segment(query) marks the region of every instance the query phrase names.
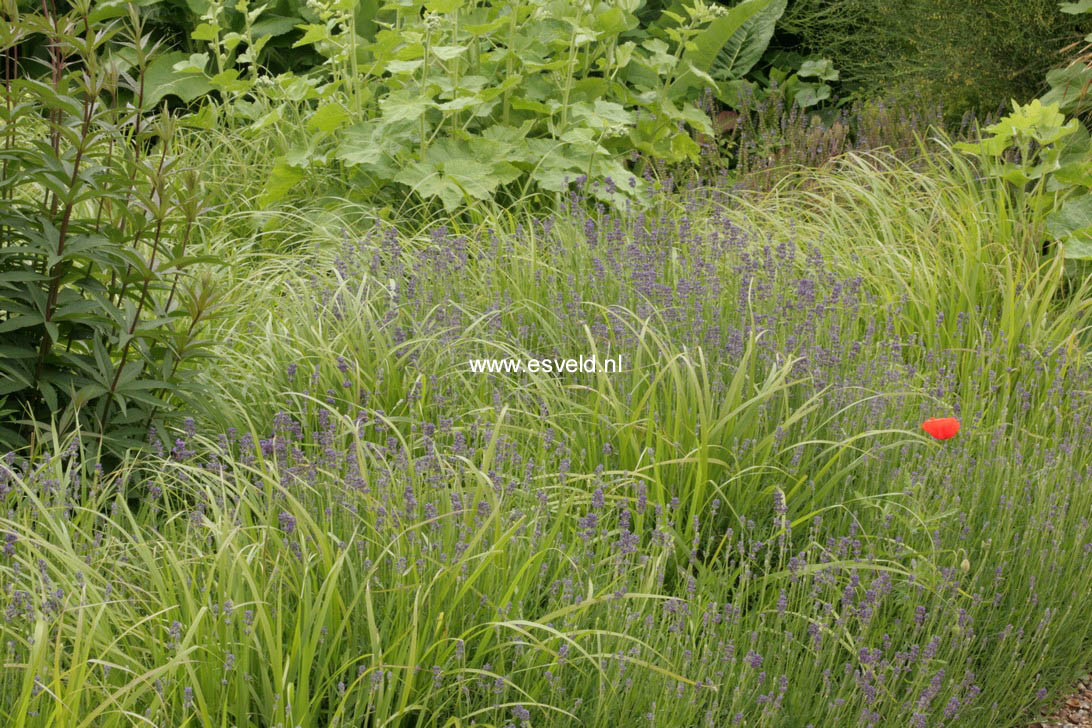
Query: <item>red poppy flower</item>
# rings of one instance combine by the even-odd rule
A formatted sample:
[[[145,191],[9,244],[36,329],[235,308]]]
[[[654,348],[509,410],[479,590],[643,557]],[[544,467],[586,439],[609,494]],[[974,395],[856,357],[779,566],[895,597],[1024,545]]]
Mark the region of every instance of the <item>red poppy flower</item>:
[[[922,427],[930,435],[939,440],[946,440],[955,436],[958,432],[961,425],[957,418],[930,418],[922,423]]]

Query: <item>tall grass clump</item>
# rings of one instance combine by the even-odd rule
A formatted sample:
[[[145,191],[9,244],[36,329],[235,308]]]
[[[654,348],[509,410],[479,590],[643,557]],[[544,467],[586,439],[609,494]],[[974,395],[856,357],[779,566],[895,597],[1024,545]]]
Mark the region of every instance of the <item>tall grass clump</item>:
[[[836,269],[860,275],[867,289],[888,305],[896,305],[902,310],[896,325],[904,335],[935,339],[946,348],[964,348],[983,336],[989,341],[998,336],[1005,343],[988,346],[1013,364],[1021,346],[1042,353],[1064,346],[1075,352],[1078,343],[1088,344],[1089,280],[1067,275],[1061,256],[1042,256],[1043,240],[1030,211],[1010,203],[1003,181],[981,176],[972,162],[953,151],[948,142],[941,138],[914,163],[904,162],[887,153],[850,154],[838,160],[831,173],[800,173],[788,176],[764,196],[747,198],[742,204],[755,224],[780,235],[800,235],[821,241]]]

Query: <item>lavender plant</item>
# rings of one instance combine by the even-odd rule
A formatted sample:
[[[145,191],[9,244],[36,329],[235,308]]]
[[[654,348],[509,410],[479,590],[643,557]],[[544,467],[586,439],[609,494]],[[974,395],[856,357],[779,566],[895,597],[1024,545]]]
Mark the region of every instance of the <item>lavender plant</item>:
[[[45,447],[0,457],[0,643],[10,667],[0,674],[0,715],[11,725],[351,725],[448,726],[780,725],[1019,726],[1087,663],[1089,607],[1073,591],[1092,577],[1092,456],[1080,445],[1092,436],[1092,366],[1078,336],[1089,327],[1089,289],[1058,295],[1059,272],[1010,255],[1022,225],[973,184],[974,167],[952,153],[935,152],[911,165],[878,154],[781,182],[768,194],[643,179],[644,200],[627,210],[602,207],[589,179],[550,217],[483,211],[484,223],[471,227],[455,216],[415,236],[381,223],[335,236],[315,218],[308,246],[262,258],[256,240],[215,243],[237,256],[225,274],[234,313],[207,328],[228,352],[197,378],[206,395],[181,426],[148,433],[153,452],[108,473],[82,440],[58,436]],[[624,358],[618,374],[474,373],[468,359],[585,356]],[[922,418],[948,414],[964,422],[958,437],[939,444],[917,430]],[[243,143],[227,155],[259,154]]]
[[[207,654],[173,683],[175,695],[141,704],[181,721],[187,715],[306,725],[368,721],[568,725],[626,722],[777,725],[791,719],[813,724],[1012,725],[1082,666],[1084,615],[1070,592],[1088,576],[1089,460],[1075,445],[1090,430],[1088,362],[1067,345],[1064,325],[1011,343],[1009,322],[987,309],[949,329],[925,318],[916,301],[880,295],[875,272],[847,277],[848,263],[832,240],[821,249],[769,228],[778,240],[744,226],[754,208],[720,195],[713,205],[702,191],[660,191],[658,214],[585,213],[578,198],[570,210],[507,232],[491,226],[477,235],[444,230],[410,240],[383,228],[312,253],[316,277],[281,278],[276,292],[251,288],[250,314],[215,335],[232,338],[239,352],[208,378],[216,396],[149,473],[147,498],[132,516],[194,547],[194,583],[165,579],[148,604],[178,605],[159,622],[163,641],[190,630]],[[466,358],[563,355],[578,350],[627,356],[623,375],[470,374]],[[1042,306],[1047,318],[1087,325],[1087,309],[1029,286],[1013,302]],[[958,439],[938,447],[914,432],[921,418],[948,408],[966,422]],[[1001,264],[980,252],[965,263],[984,276]],[[211,384],[249,377],[245,396]],[[938,196],[956,226],[961,198]]]

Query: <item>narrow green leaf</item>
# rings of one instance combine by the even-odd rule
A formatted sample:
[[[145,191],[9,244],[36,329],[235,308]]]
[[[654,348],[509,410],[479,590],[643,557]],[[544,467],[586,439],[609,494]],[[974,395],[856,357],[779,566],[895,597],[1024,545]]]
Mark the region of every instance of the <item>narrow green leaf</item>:
[[[24,313],[0,322],[0,333],[4,333],[17,330],[41,325],[44,321],[44,317],[39,313]]]

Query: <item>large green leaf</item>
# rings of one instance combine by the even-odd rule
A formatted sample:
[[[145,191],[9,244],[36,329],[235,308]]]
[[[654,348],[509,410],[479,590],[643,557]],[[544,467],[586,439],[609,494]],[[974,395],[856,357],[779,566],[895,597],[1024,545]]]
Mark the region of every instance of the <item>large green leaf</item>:
[[[1060,8],[1061,12],[1069,14],[1077,14],[1092,13],[1092,0],[1079,0],[1076,2],[1072,2],[1062,3]]]
[[[463,202],[489,199],[498,185],[512,181],[519,176],[519,170],[507,162],[492,155],[488,144],[473,145],[453,139],[441,139],[427,149],[424,161],[411,163],[394,180],[411,187],[422,197],[439,197],[449,212],[455,209]]]
[[[281,199],[297,184],[307,176],[306,171],[296,166],[291,165],[285,157],[276,161],[258,203],[264,206],[273,204]]]
[[[753,18],[773,5],[779,5],[781,9],[774,18],[774,23],[784,10],[785,0],[745,0],[728,10],[726,14],[716,19],[693,40],[693,46],[683,54],[683,61],[692,65],[700,72],[711,75],[714,66],[726,51],[735,52],[728,44],[736,41],[739,51],[750,48],[745,38],[738,38],[737,34]],[[697,75],[687,69],[672,86],[672,96],[679,96],[694,88],[700,88],[705,85]],[[764,43],[758,53],[760,57],[765,47]]]
[[[339,103],[333,102],[319,107],[311,116],[306,123],[308,130],[320,132],[331,132],[336,130],[347,123],[350,118],[349,112]]]
[[[800,82],[793,97],[793,102],[802,108],[807,108],[830,98],[831,94],[831,88],[828,84],[822,83],[814,83]]]
[[[1074,236],[1064,241],[1064,256],[1066,260],[1085,260],[1092,261],[1092,235],[1087,235],[1083,236]]]
[[[357,0],[354,14],[356,34],[369,41],[373,41],[378,27],[375,21],[381,3],[377,0]]]
[[[427,160],[423,162],[414,162],[406,167],[394,180],[406,185],[423,198],[440,197],[447,212],[454,211],[462,202],[470,202],[472,198],[483,200],[488,198],[493,188],[489,183],[489,166],[468,159],[462,164],[446,169],[444,165]]]
[[[287,34],[293,31],[299,22],[299,18],[273,15],[269,15],[256,22],[252,28],[252,35],[255,39],[266,36],[272,36],[274,37]]]
[[[353,126],[344,132],[341,137],[341,143],[334,152],[334,157],[351,166],[359,164],[373,164],[379,161],[384,153],[382,148],[373,142],[375,122],[365,122]]]
[[[173,70],[173,65],[189,60],[189,55],[175,50],[158,56],[147,67],[144,77],[144,99],[147,106],[154,106],[167,95],[175,95],[187,103],[211,91],[212,87],[203,75],[182,72]]]
[[[708,72],[717,80],[722,81],[741,78],[747,74],[761,58],[771,39],[778,21],[786,9],[787,0],[771,0],[766,7],[750,16],[731,36],[724,44]]]
[[[437,105],[430,98],[423,96],[417,89],[401,89],[391,93],[379,103],[385,122],[410,121],[416,121],[424,114],[427,109]]]
[[[1078,114],[1092,107],[1092,67],[1078,64],[1067,67],[1052,70],[1047,73],[1047,80],[1051,87],[1049,91],[1040,98],[1044,105],[1056,103],[1061,111],[1068,114]]]
[[[1046,222],[1048,232],[1057,239],[1064,242],[1066,259],[1092,259],[1092,193],[1087,193],[1066,200],[1059,209],[1047,216]]]
[[[811,59],[803,62],[797,74],[800,78],[817,78],[823,81],[836,81],[839,77],[839,72],[834,68],[833,63],[829,58],[822,58],[820,59]]]
[[[361,166],[366,173],[377,175],[385,179],[392,179],[401,168],[396,160],[410,148],[411,129],[414,125],[410,122],[401,122],[394,124],[385,124],[376,119],[354,125],[339,133],[340,144],[335,150],[333,156],[349,167]]]
[[[634,115],[626,110],[622,105],[612,102],[597,99],[592,103],[581,101],[570,105],[570,112],[573,118],[582,120],[589,127],[598,131],[602,131],[615,127],[623,127],[631,125],[635,120]]]

